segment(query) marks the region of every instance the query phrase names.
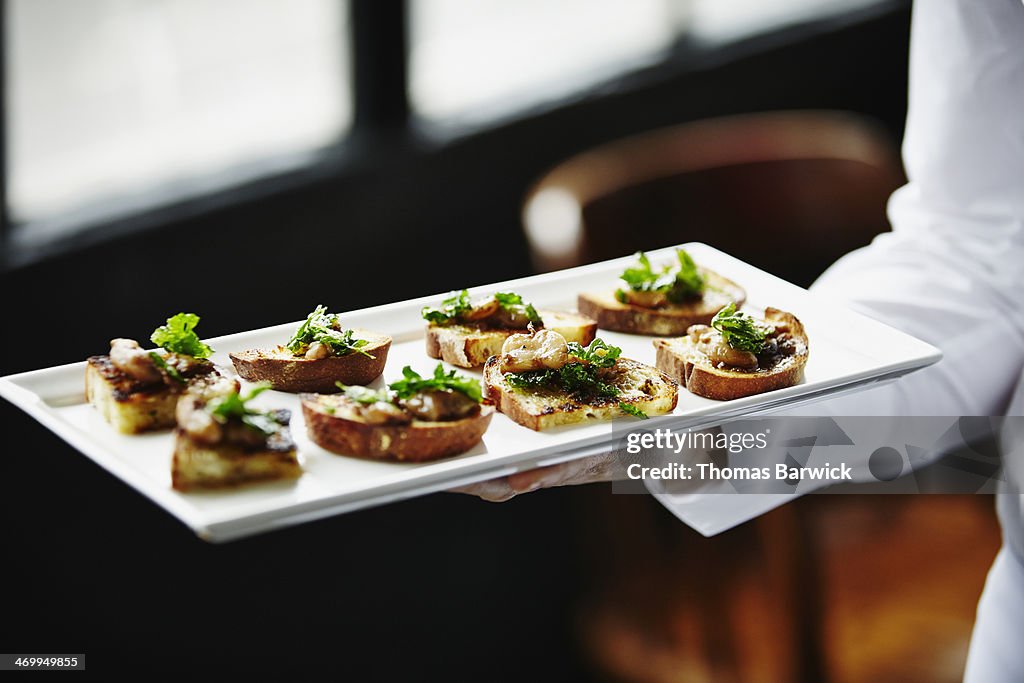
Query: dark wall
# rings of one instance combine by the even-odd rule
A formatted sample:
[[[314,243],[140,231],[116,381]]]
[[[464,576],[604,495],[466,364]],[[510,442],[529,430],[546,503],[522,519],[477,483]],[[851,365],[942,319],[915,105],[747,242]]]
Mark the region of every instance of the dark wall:
[[[122,661],[187,671],[220,650],[226,657],[203,671],[269,672],[310,671],[325,663],[358,679],[479,680],[578,678],[585,670],[574,641],[572,608],[590,558],[580,557],[573,543],[581,522],[572,515],[576,492],[551,490],[500,506],[452,495],[439,495],[328,520],[224,546],[209,546],[194,538],[175,521],[4,402],[0,412],[9,437],[0,469],[5,546],[1,562],[6,589],[0,638],[7,651],[86,651],[91,670],[124,670]],[[519,205],[528,185],[549,166],[582,149],[628,134],[691,119],[741,112],[790,108],[845,109],[875,117],[898,139],[905,113],[908,12],[900,10],[872,20],[793,40],[748,45],[738,53],[701,53],[681,72],[656,72],[575,104],[442,145],[413,139],[362,141],[354,167],[235,206],[225,206],[2,274],[5,325],[0,344],[0,375],[73,361],[104,351],[111,336],[144,337],[168,315],[183,309],[201,313],[204,337],[298,319],[319,301],[341,311],[527,274],[530,266],[519,224]]]

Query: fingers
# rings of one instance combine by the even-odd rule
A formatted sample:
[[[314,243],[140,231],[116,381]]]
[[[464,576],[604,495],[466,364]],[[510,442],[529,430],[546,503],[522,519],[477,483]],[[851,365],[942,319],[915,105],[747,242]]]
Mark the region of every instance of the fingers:
[[[477,496],[489,502],[504,502],[514,497],[517,492],[510,487],[508,481],[504,476],[499,478],[452,489],[449,491]]]
[[[549,466],[512,474],[507,477],[509,489],[518,494],[535,491],[541,488],[548,488],[561,485],[571,473],[566,464]]]
[[[491,502],[504,502],[519,494],[535,491],[539,489],[612,480],[614,476],[616,461],[614,454],[610,453],[515,473],[508,476],[452,489],[450,491],[474,495]]]
[[[517,493],[531,492],[543,488],[607,481],[613,478],[613,472],[616,461],[613,454],[602,454],[564,463],[509,475],[507,479],[510,489]]]

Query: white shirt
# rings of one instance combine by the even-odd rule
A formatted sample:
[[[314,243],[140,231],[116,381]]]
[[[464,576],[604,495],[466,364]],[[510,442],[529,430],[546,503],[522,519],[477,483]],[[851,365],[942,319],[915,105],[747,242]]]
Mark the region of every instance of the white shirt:
[[[872,244],[839,260],[812,286],[815,292],[931,343],[945,353],[940,363],[883,387],[823,403],[802,412],[829,415],[1024,415],[1024,92],[1024,4],[1019,0],[917,0],[914,5],[911,40],[909,108],[903,154],[909,182],[891,197],[888,214],[894,231],[877,237]],[[708,536],[723,531],[796,497],[792,495],[692,494],[682,495],[657,494],[657,498],[682,520]],[[1000,495],[999,506],[1007,541],[1024,558],[1024,526],[1021,495]],[[1013,482],[1024,483],[1021,462],[1004,463]]]

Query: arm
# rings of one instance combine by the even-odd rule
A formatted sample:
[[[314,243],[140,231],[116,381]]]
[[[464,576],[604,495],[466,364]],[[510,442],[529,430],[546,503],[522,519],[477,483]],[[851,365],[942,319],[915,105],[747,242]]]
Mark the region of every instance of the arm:
[[[894,194],[888,208],[894,231],[840,260],[819,279],[814,290],[940,347],[945,360],[884,390],[868,393],[836,408],[851,409],[858,406],[879,414],[964,415],[996,414],[1004,410],[1019,377],[1024,350],[1024,308],[1019,297],[1024,285],[1024,138],[1024,42],[1024,5],[1017,0],[919,0],[915,5],[911,43],[909,112],[903,154],[910,182]]]
[[[1024,5],[1017,0],[919,0],[915,3],[911,41],[909,112],[903,152],[909,182],[890,199],[889,214],[894,230],[834,264],[813,286],[814,291],[929,342],[943,350],[943,361],[888,386],[804,408],[800,414],[837,415],[1002,415],[1021,380],[1024,342],[1024,159]],[[793,495],[744,496],[740,506],[732,494],[680,497],[658,494],[657,498],[679,518],[707,534],[718,533],[792,499]]]
[[[1024,7],[1019,0],[918,0],[915,6],[911,43],[911,82],[907,130],[903,151],[909,182],[892,196],[888,210],[894,231],[838,261],[814,284],[813,291],[929,342],[945,352],[942,362],[884,387],[802,409],[800,415],[981,415],[1002,413],[1020,379],[1024,348],[1024,171]],[[588,466],[569,462],[561,478],[552,470],[516,474],[513,487],[504,481],[503,498],[540,486],[587,481]],[[733,518],[716,519],[715,529],[729,528],[793,497],[766,496],[760,505],[749,504]],[[683,520],[694,524],[691,513],[700,513],[703,503],[692,495],[679,500],[659,494],[659,499]],[[709,494],[706,507],[714,507],[717,496]]]

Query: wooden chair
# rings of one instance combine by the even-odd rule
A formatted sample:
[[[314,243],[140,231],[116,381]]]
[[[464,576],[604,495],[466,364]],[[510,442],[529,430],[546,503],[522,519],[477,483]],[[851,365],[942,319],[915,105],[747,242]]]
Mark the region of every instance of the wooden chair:
[[[558,269],[689,241],[703,241],[797,284],[807,285],[840,255],[864,245],[888,227],[885,211],[888,196],[904,182],[898,154],[891,141],[871,122],[847,113],[806,111],[753,114],[688,123],[610,143],[566,160],[541,177],[528,193],[523,206],[524,227],[538,271]],[[824,680],[821,606],[815,539],[806,527],[808,500],[800,500],[718,537],[706,539],[685,527],[648,496],[608,495],[603,490],[582,498],[588,525],[588,560],[595,569],[590,599],[582,606],[584,643],[604,672],[629,681]],[[750,658],[760,656],[761,675],[750,678]],[[757,649],[758,630],[770,646]]]
[[[891,141],[873,124],[853,115],[834,112],[783,112],[746,115],[689,123],[620,140],[580,154],[556,166],[537,181],[526,198],[522,217],[536,269],[546,271],[688,241],[703,241],[791,281],[805,285],[839,256],[865,244],[888,227],[885,215],[886,199],[904,181],[898,154]]]

